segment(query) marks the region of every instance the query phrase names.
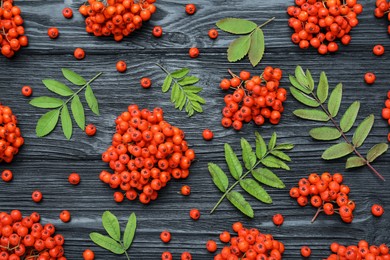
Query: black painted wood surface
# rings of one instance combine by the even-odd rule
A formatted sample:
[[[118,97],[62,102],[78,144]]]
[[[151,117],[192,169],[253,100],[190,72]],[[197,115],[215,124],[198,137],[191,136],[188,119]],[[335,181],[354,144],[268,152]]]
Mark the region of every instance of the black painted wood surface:
[[[371,135],[361,149],[364,153],[376,142],[385,142],[389,128],[380,115],[390,79],[388,68],[390,64],[388,50],[382,58],[372,55],[372,46],[382,43],[386,49],[390,48],[386,20],[376,20],[373,15],[374,1],[361,1],[365,12],[360,16],[360,25],[351,32],[353,40],[349,46],[342,46],[336,55],[319,56],[315,50],[302,51],[290,41],[291,30],[287,25],[286,7],[294,1],[196,0],[198,10],[194,16],[185,15],[184,9],[185,1],[157,1],[158,11],[142,29],[119,43],[107,38],[97,38],[85,33],[83,18],[76,12],[82,1],[35,0],[15,2],[21,7],[30,44],[11,60],[0,57],[0,101],[11,107],[18,117],[26,143],[11,165],[1,164],[0,170],[8,168],[14,171],[14,180],[9,183],[0,182],[0,210],[7,211],[17,208],[28,214],[36,210],[41,214],[43,223],[52,222],[66,239],[65,250],[68,259],[82,259],[81,254],[85,248],[94,249],[97,259],[123,259],[95,246],[87,235],[92,231],[103,231],[100,220],[103,210],[110,210],[119,217],[123,228],[130,213],[136,212],[138,220],[137,234],[129,252],[131,259],[159,259],[162,252],[169,249],[178,260],[182,251],[190,251],[195,259],[212,259],[213,255],[204,250],[207,239],[218,240],[218,234],[224,230],[231,230],[231,223],[241,220],[248,227],[257,227],[264,232],[272,234],[286,245],[285,259],[301,259],[299,250],[302,245],[310,245],[313,251],[311,259],[320,259],[330,254],[329,245],[334,241],[346,244],[356,243],[361,238],[377,244],[390,242],[390,219],[389,215],[390,195],[387,182],[382,182],[366,168],[344,171],[344,159],[326,163],[319,156],[332,142],[318,142],[311,139],[307,132],[318,123],[302,121],[293,116],[292,111],[301,106],[289,96],[280,125],[257,127],[249,123],[239,132],[225,129],[219,124],[224,93],[218,87],[220,79],[228,77],[227,68],[237,72],[243,69],[259,74],[266,65],[282,68],[284,75],[281,85],[288,88],[287,76],[298,64],[311,69],[317,80],[321,70],[326,70],[331,86],[344,82],[343,112],[354,99],[362,103],[359,121],[371,113],[375,114],[376,121]],[[184,129],[191,148],[196,150],[197,160],[188,179],[170,182],[156,201],[147,206],[134,202],[115,203],[112,198],[113,191],[98,180],[98,173],[108,167],[100,158],[101,153],[109,146],[114,129],[114,118],[128,107],[131,102],[150,109],[159,106],[163,108],[168,121]],[[211,181],[207,168],[209,160],[224,166],[223,143],[228,142],[238,151],[240,137],[245,137],[253,143],[255,129],[268,139],[275,130],[283,142],[291,142],[297,145],[290,154],[292,158],[291,172],[276,171],[288,188],[283,190],[267,189],[275,202],[271,205],[266,205],[246,196],[254,208],[256,217],[251,221],[225,201],[213,215],[207,214],[221,194]],[[47,138],[35,137],[35,124],[44,111],[27,105],[29,100],[19,93],[23,85],[33,86],[35,97],[49,94],[41,82],[43,78],[61,78],[61,67],[71,68],[89,78],[101,70],[104,74],[92,84],[100,104],[101,116],[97,117],[87,111],[87,122],[96,124],[99,133],[94,137],[88,137],[75,127],[71,141],[66,141],[59,126]],[[357,205],[353,224],[345,224],[336,216],[328,217],[321,215],[314,224],[309,223],[316,210],[310,207],[300,208],[288,194],[288,189],[310,173],[325,171],[345,173],[345,183],[351,186],[351,197]],[[277,19],[264,28],[267,47],[263,62],[253,69],[247,59],[237,63],[228,63],[226,57],[227,46],[234,36],[221,32],[217,40],[210,40],[207,33],[220,18],[233,17],[251,19],[259,24],[273,16]],[[165,75],[154,63],[161,63],[170,70],[188,66],[194,75],[201,77],[200,86],[204,87],[203,95],[207,101],[204,113],[189,119],[185,113],[175,110],[169,100],[169,96],[161,93],[160,88]],[[373,165],[390,181],[388,152]],[[374,202],[384,205],[386,213],[382,218],[373,218],[369,209]],[[363,83],[363,74],[371,70],[377,74],[377,81],[372,87]],[[70,172],[78,172],[82,179],[80,185],[72,186],[66,181]],[[72,222],[65,224],[57,216],[63,208],[72,211]],[[74,19],[67,20],[62,17],[61,9],[69,4],[75,11]],[[121,58],[128,63],[128,71],[122,75],[115,70],[115,63]],[[212,128],[216,137],[210,142],[203,141],[201,133],[204,128]],[[172,242],[164,245],[159,238],[160,232],[166,229],[172,232]],[[57,25],[61,36],[55,40],[48,39],[46,29]],[[44,198],[39,205],[31,201],[31,194],[34,189],[42,190]],[[271,219],[276,212],[285,215],[285,223],[280,227],[274,226]],[[152,89],[145,90],[139,86],[140,77],[150,77],[153,81]],[[86,58],[81,61],[74,60],[73,51],[77,46],[86,50]],[[150,34],[154,25],[161,25],[164,30],[163,38],[157,39]],[[197,223],[189,218],[190,208],[200,208],[202,215]],[[184,197],[177,192],[184,183],[192,187],[192,196]],[[196,59],[190,59],[187,53],[191,46],[197,46],[202,54]]]

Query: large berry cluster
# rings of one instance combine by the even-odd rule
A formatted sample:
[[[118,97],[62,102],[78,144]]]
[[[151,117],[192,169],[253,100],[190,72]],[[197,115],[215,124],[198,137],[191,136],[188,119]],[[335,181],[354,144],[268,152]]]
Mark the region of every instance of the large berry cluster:
[[[264,234],[255,228],[247,229],[239,222],[237,222],[232,225],[234,231],[239,234],[236,236],[231,236],[229,232],[225,231],[220,234],[220,240],[224,243],[228,243],[231,245],[223,247],[223,249],[214,258],[214,260],[223,260],[227,259],[231,260],[246,259],[267,260],[265,259],[282,259],[282,255],[285,249],[284,244],[274,239],[271,234]],[[215,244],[209,241],[208,246]],[[208,248],[209,251],[216,251],[214,250],[209,250],[212,248]]]
[[[318,209],[316,214],[313,219],[312,222],[316,219],[319,213],[323,212],[327,215],[332,215],[336,212],[338,213],[343,221],[347,223],[351,223],[353,219],[353,211],[355,208],[355,203],[347,197],[351,189],[346,185],[342,184],[343,178],[342,174],[338,173],[333,174],[333,177],[329,172],[325,172],[320,176],[315,173],[310,174],[308,179],[304,178],[299,180],[299,187],[294,187],[290,189],[290,196],[297,199],[298,204],[302,207],[308,205],[308,197],[310,197],[310,204],[314,207]]]
[[[4,212],[0,212],[0,232],[1,236],[0,243],[0,259],[9,260],[29,259],[42,260],[56,259],[59,260],[67,260],[64,256],[64,250],[63,246],[64,242],[64,238],[61,234],[54,235],[55,231],[55,228],[53,224],[47,224],[43,226],[39,223],[40,219],[40,215],[35,212],[24,218],[19,210],[14,210],[9,213]]]
[[[113,136],[112,140],[112,144],[102,155],[102,160],[108,163],[111,169],[116,171],[112,174],[106,171],[102,171],[100,175],[100,179],[114,189],[119,188],[125,192],[125,196],[130,200],[135,200],[139,193],[139,199],[141,203],[146,204],[157,198],[157,191],[166,186],[167,182],[173,177],[174,179],[187,178],[191,163],[195,158],[195,154],[193,150],[188,148],[187,142],[184,140],[185,136],[182,130],[164,121],[163,112],[162,108],[156,108],[152,111],[145,109],[140,110],[137,105],[130,105],[126,111],[116,118],[116,132]],[[123,193],[117,191],[114,195],[115,201],[119,202],[123,201],[124,197]]]
[[[330,250],[331,248],[332,253],[326,260],[352,259],[373,260],[390,260],[389,248],[386,244],[382,244],[379,246],[374,245],[370,245],[366,240],[360,240],[357,245],[344,246],[335,242],[330,245]]]
[[[143,22],[148,21],[156,10],[156,8],[154,4],[155,0],[141,0],[137,1],[129,0],[106,0],[106,4],[100,1],[94,0],[88,0],[88,4],[83,5],[79,8],[79,12],[84,16],[87,17],[85,21],[86,25],[86,30],[88,33],[92,33],[96,36],[108,36],[113,35],[116,41],[121,41],[124,37],[129,35],[137,29],[141,28]]]
[[[25,35],[25,30],[23,26],[23,19],[21,16],[21,11],[19,7],[13,5],[13,0],[0,0],[1,5],[0,10],[0,19],[1,29],[0,36],[1,52],[5,57],[10,58],[14,55],[17,50],[18,52],[20,48],[28,45],[28,39]]]
[[[306,49],[312,46],[317,49],[320,54],[325,54],[329,52],[336,52],[339,48],[335,40],[340,39],[342,44],[347,45],[351,42],[351,37],[349,34],[352,28],[358,25],[357,15],[363,11],[362,5],[357,3],[357,0],[348,0],[344,1],[338,0],[329,0],[325,1],[319,0],[295,0],[296,6],[289,6],[287,10],[288,13],[291,17],[288,22],[290,27],[294,29],[295,33],[292,34],[291,39],[293,43],[298,44],[301,49]]]
[[[235,130],[239,130],[243,127],[243,122],[249,122],[253,120],[256,125],[262,125],[267,118],[271,124],[278,124],[281,118],[281,114],[284,110],[283,103],[286,99],[287,91],[283,88],[279,87],[280,81],[282,77],[282,70],[278,68],[273,68],[269,66],[265,68],[261,76],[252,76],[248,71],[241,71],[238,76],[230,72],[232,79],[223,79],[220,83],[220,87],[224,90],[232,89],[235,91],[231,94],[227,94],[224,98],[225,106],[222,111],[223,118],[221,122],[224,127],[228,128],[232,126]]]
[[[386,0],[376,0],[376,9],[375,7],[374,13],[375,17],[380,18],[384,17],[386,15],[389,22],[390,20],[390,12],[389,14],[390,8],[390,2],[389,2]],[[388,25],[388,32],[390,35],[390,25]]]
[[[383,119],[387,120],[387,121],[390,126],[390,89],[387,94],[387,98],[385,102],[385,108],[382,109],[382,115]],[[388,140],[390,143],[390,132],[388,135]]]
[[[8,106],[4,106],[0,104],[0,162],[4,161],[8,163],[12,162],[14,155],[18,154],[19,148],[24,144],[24,140],[21,134],[19,127],[17,127],[17,120],[15,115],[13,115],[12,110]]]

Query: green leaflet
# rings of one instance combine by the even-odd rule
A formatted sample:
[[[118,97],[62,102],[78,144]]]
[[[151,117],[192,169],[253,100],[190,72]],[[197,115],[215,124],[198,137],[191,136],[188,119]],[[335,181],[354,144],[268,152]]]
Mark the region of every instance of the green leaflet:
[[[348,158],[346,162],[346,169],[348,169],[360,167],[366,165],[366,161],[363,159],[357,156],[353,156],[349,158]]]
[[[285,163],[277,158],[273,156],[268,156],[262,160],[261,161],[262,164],[267,167],[272,168],[279,168],[287,170],[290,170],[290,167]]]
[[[294,111],[293,110],[293,114],[299,117],[304,119],[318,121],[325,122],[329,121],[329,118],[327,114],[321,110],[311,109],[298,109]]]
[[[226,192],[226,191],[228,187],[229,183],[228,179],[226,175],[219,166],[213,163],[209,163],[208,165],[208,169],[212,177],[212,179],[214,183],[221,192]]]
[[[356,101],[351,104],[342,117],[340,121],[340,129],[341,127],[342,131],[347,132],[351,129],[355,122],[359,111],[360,106],[360,102]]]
[[[238,38],[231,42],[227,51],[228,61],[231,62],[235,62],[244,58],[247,53],[248,53],[251,41],[251,37],[249,35],[245,35]]]
[[[270,170],[266,168],[259,168],[252,171],[252,174],[256,180],[268,186],[280,189],[285,188],[285,184]]]
[[[55,93],[62,96],[69,96],[73,95],[74,92],[68,87],[64,84],[56,80],[50,79],[45,79],[41,81],[43,82],[43,83],[46,87],[48,89],[54,93]]]
[[[87,84],[87,82],[82,76],[71,70],[66,68],[62,68],[62,72],[65,78],[72,83],[79,86],[83,86],[83,85]]]
[[[329,85],[328,82],[327,77],[325,73],[326,72],[321,72],[319,83],[317,89],[317,96],[321,103],[324,103],[326,100],[328,96]]]
[[[229,144],[225,143],[224,147],[225,153],[225,159],[227,163],[229,170],[232,176],[237,180],[242,176],[243,171],[242,166],[237,156]]]
[[[313,108],[320,106],[320,102],[319,104],[316,100],[302,92],[298,90],[294,87],[290,87],[290,91],[294,98],[296,99],[303,104],[310,107],[315,107]]]
[[[120,227],[119,222],[115,215],[114,215],[109,211],[105,211],[103,214],[102,218],[102,222],[103,226],[108,234],[114,239],[117,241],[120,241]]]
[[[96,98],[90,85],[87,85],[85,92],[85,98],[89,107],[94,114],[99,115],[99,107],[98,102]]]
[[[72,135],[73,127],[72,121],[69,112],[68,108],[65,104],[61,110],[61,124],[64,135],[68,140],[70,139]]]
[[[198,82],[199,80],[200,79],[194,76],[187,76],[189,77],[184,77],[184,78],[178,81],[178,83],[182,86],[192,85]]]
[[[335,140],[341,137],[341,134],[338,129],[337,129],[333,127],[317,127],[319,128],[315,128],[311,129],[309,133],[312,138],[319,140],[327,141],[331,140]]]
[[[275,132],[272,134],[272,135],[268,144],[268,150],[270,150],[274,149],[274,148],[276,144],[277,136]]]
[[[288,155],[283,152],[279,150],[274,150],[270,152],[270,153],[276,157],[285,161],[290,162],[291,160],[291,159]]]
[[[170,74],[170,76],[176,79],[180,79],[186,76],[190,71],[188,68],[182,68],[180,69],[175,71]]]
[[[353,143],[355,147],[359,147],[363,144],[371,130],[373,126],[374,122],[374,118],[375,118],[373,114],[371,114],[360,123],[355,132],[352,139],[352,143]]]
[[[370,163],[374,161],[377,158],[383,154],[388,150],[388,144],[384,143],[380,143],[375,145],[368,151],[367,155],[367,159]]]
[[[40,96],[42,97],[37,97],[33,99],[29,102],[29,104],[35,107],[42,108],[57,108],[63,105],[64,103],[61,99],[45,96]]]
[[[310,94],[311,92],[311,90],[307,87],[303,86],[298,82],[297,78],[291,75],[289,75],[289,80],[292,86],[306,94]]]
[[[331,115],[331,116],[336,117],[338,113],[341,104],[342,96],[342,83],[339,83],[331,93],[331,94],[328,101],[328,109]]]
[[[99,246],[110,251],[111,252],[115,254],[123,254],[125,251],[120,244],[113,239],[109,237],[96,232],[92,232],[91,234],[90,232],[90,237],[93,242]]]
[[[308,83],[308,88],[312,91],[313,91],[315,86],[314,81],[312,77],[311,73],[307,68],[306,72],[306,76]]]
[[[256,156],[252,149],[251,145],[249,143],[246,139],[242,138],[241,137],[241,141],[242,155],[245,167],[246,168],[249,170],[255,165],[256,161]]]
[[[80,99],[78,95],[75,95],[72,100],[71,105],[71,110],[74,118],[78,126],[83,130],[85,129],[85,118],[84,109]]]
[[[244,190],[257,199],[263,202],[268,204],[272,203],[272,199],[269,195],[255,180],[251,179],[247,178],[249,179],[244,179],[240,181],[240,185]]]
[[[226,19],[219,20],[216,24],[217,27],[222,30],[233,34],[246,34],[252,32],[255,28],[256,30],[257,26],[256,23],[247,20],[236,18],[224,18]]]
[[[232,191],[228,193],[226,197],[232,204],[244,214],[249,217],[252,218],[254,217],[254,213],[252,208],[251,206],[239,192],[235,191]]]
[[[267,152],[267,147],[265,142],[261,135],[257,132],[255,132],[256,140],[256,155],[258,159],[260,159],[264,157],[264,156]]]
[[[326,160],[336,159],[341,158],[353,152],[353,146],[347,143],[343,142],[338,144],[337,144],[330,147],[325,150],[322,155],[322,158]]]
[[[306,88],[308,88],[308,81],[304,72],[302,68],[303,67],[297,66],[295,70],[295,77],[300,85]]]
[[[134,238],[137,225],[136,215],[133,213],[132,213],[129,218],[125,229],[123,237],[123,241],[124,249],[127,250],[128,250],[132,243]]]
[[[283,143],[282,144],[276,145],[275,150],[290,150],[294,148],[294,145],[293,144]]]
[[[162,92],[168,92],[171,86],[173,79],[169,74],[165,79],[162,87]]]
[[[253,33],[251,37],[250,48],[249,47],[248,57],[253,67],[255,67],[261,60],[264,54],[265,48],[264,36],[263,32],[260,28],[256,28]]]
[[[51,132],[55,127],[57,123],[59,118],[60,112],[58,109],[54,109],[56,110],[52,110],[44,114],[38,121],[36,127],[36,134],[38,137],[42,137],[45,136]]]

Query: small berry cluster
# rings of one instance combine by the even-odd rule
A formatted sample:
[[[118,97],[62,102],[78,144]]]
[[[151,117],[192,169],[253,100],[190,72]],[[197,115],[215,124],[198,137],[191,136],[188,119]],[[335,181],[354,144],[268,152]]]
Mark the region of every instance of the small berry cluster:
[[[351,42],[351,37],[349,34],[352,28],[358,25],[357,15],[363,11],[362,5],[357,3],[357,0],[348,0],[344,1],[336,0],[329,0],[325,1],[319,0],[295,0],[296,6],[289,6],[287,12],[291,17],[288,22],[289,26],[294,29],[295,33],[292,34],[291,39],[293,43],[298,44],[301,49],[306,49],[311,46],[319,50],[317,52],[323,55],[329,52],[336,52],[339,47],[335,40],[340,39],[342,44],[347,45]]]
[[[274,239],[272,235],[268,234],[263,234],[256,228],[247,229],[239,222],[237,222],[232,225],[233,230],[239,235],[234,237],[227,231],[222,232],[219,237],[222,243],[230,243],[230,245],[223,248],[214,258],[214,260],[222,260],[227,259],[231,260],[246,259],[256,259],[260,260],[273,259],[282,259],[282,255],[285,249],[284,244]],[[213,243],[209,241],[208,243],[209,251],[216,251],[216,248]]]
[[[232,89],[234,90],[233,94],[227,94],[224,98],[225,106],[222,110],[223,117],[221,122],[224,127],[228,128],[232,126],[235,130],[239,130],[243,127],[243,122],[250,122],[252,119],[256,125],[263,125],[267,118],[271,124],[278,124],[281,118],[281,114],[284,110],[283,103],[287,98],[285,89],[279,87],[280,81],[282,77],[282,70],[278,68],[273,68],[269,66],[264,69],[262,76],[252,76],[248,71],[241,71],[238,76],[229,71],[232,76],[232,79],[223,79],[220,83],[221,89],[226,90]]]
[[[161,231],[160,237],[161,241],[165,243],[169,243],[171,240],[171,234],[169,231],[165,230],[162,233]],[[171,260],[173,259],[172,254],[168,251],[166,251],[162,253],[161,258],[163,260]],[[186,252],[182,252],[180,260],[191,260],[192,258],[192,257],[191,253],[184,251]]]
[[[382,115],[383,119],[387,120],[387,121],[390,126],[390,89],[387,94],[387,100],[385,102],[385,108],[382,109]],[[388,134],[388,140],[390,143],[390,131]]]
[[[8,58],[13,57],[16,51],[19,51],[21,47],[24,47],[28,45],[28,39],[25,35],[25,30],[23,26],[23,19],[21,16],[21,11],[19,7],[13,5],[13,0],[0,0],[1,5],[0,10],[0,23],[2,28],[0,34],[1,54]]]
[[[376,0],[376,7],[374,11],[374,14],[376,18],[381,18],[387,15],[387,18],[389,22],[390,20],[390,2],[389,2],[386,0]],[[388,34],[390,34],[390,25],[388,25]]]
[[[379,246],[374,245],[370,245],[367,241],[363,240],[359,240],[358,245],[345,246],[337,243],[338,242],[334,242],[330,245],[330,249],[333,253],[325,259],[327,260],[350,259],[375,260],[390,260],[389,248],[386,244],[382,244]]]
[[[290,197],[297,199],[298,204],[303,207],[308,204],[308,198],[310,195],[310,203],[313,207],[318,208],[317,212],[312,220],[313,223],[321,211],[328,215],[333,215],[334,213],[338,213],[343,221],[347,223],[351,223],[353,219],[353,211],[355,208],[355,203],[347,197],[351,189],[346,185],[342,184],[343,178],[342,174],[338,173],[333,174],[333,177],[329,172],[325,172],[320,176],[315,173],[310,174],[308,179],[304,178],[300,179],[298,183],[299,187],[294,187],[290,189]]]
[[[19,210],[12,210],[9,214],[5,212],[0,212],[0,229],[1,233],[0,246],[0,259],[16,260],[23,259],[50,260],[48,259],[67,260],[64,256],[64,250],[63,246],[64,242],[64,238],[61,234],[54,235],[55,231],[55,228],[53,224],[47,224],[43,226],[39,223],[40,219],[40,215],[35,212],[24,218]]]
[[[121,41],[124,37],[129,35],[142,27],[142,23],[149,20],[151,16],[156,10],[156,6],[153,4],[156,0],[141,0],[137,1],[129,0],[109,0],[105,1],[107,4],[97,0],[88,0],[88,5],[83,5],[79,8],[79,12],[84,16],[87,17],[85,21],[86,25],[86,31],[93,34],[98,37],[101,36],[109,36],[113,34],[115,41]]]
[[[139,199],[141,203],[146,204],[157,198],[157,191],[166,186],[167,182],[173,177],[174,179],[187,178],[192,161],[196,158],[193,150],[188,148],[187,142],[184,139],[185,136],[182,130],[164,121],[163,112],[162,108],[156,108],[152,111],[145,109],[140,110],[137,105],[130,105],[126,111],[116,118],[116,132],[113,136],[112,140],[112,144],[102,155],[102,160],[108,163],[111,169],[115,171],[114,175],[106,171],[102,171],[100,175],[100,179],[114,189],[119,188],[125,192],[125,196],[130,200],[135,200],[140,192]],[[124,198],[123,192],[114,192],[114,200],[117,202],[122,202]]]
[[[14,155],[18,154],[19,148],[24,144],[24,140],[21,134],[19,127],[17,127],[17,120],[15,115],[13,115],[12,110],[8,106],[4,106],[0,104],[0,162],[4,161],[8,163],[12,162]]]

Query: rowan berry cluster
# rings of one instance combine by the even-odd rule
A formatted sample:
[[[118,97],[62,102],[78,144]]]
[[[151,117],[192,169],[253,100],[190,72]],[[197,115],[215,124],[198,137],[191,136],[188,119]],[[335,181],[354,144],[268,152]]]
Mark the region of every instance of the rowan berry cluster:
[[[389,22],[390,20],[390,2],[389,2],[386,0],[376,0],[376,7],[374,11],[374,14],[376,18],[381,18],[385,16],[386,15]],[[388,34],[390,34],[390,25],[388,25]]]
[[[28,39],[25,35],[25,30],[23,26],[23,19],[21,16],[21,11],[19,7],[13,5],[13,0],[0,0],[1,5],[0,10],[0,19],[1,29],[0,34],[1,54],[8,58],[14,57],[15,52],[20,50],[20,48],[28,45]]]
[[[17,127],[17,120],[15,115],[13,115],[12,110],[8,106],[4,106],[0,104],[0,162],[4,161],[8,163],[12,162],[14,155],[18,154],[19,148],[24,144],[24,140],[21,134],[19,127]]]
[[[327,215],[339,214],[342,220],[347,223],[351,223],[353,219],[353,210],[355,209],[355,205],[354,201],[350,200],[348,196],[350,189],[347,185],[342,184],[343,178],[342,174],[336,173],[332,175],[325,171],[321,176],[316,173],[310,174],[308,179],[304,178],[300,179],[298,183],[299,187],[294,187],[290,189],[290,197],[297,199],[298,204],[303,207],[309,203],[309,198],[312,206],[318,209],[316,214],[312,220],[313,223],[320,213],[323,212]]]
[[[29,259],[42,260],[56,259],[61,260],[67,260],[64,256],[64,250],[63,246],[64,242],[64,238],[61,234],[54,235],[55,231],[55,228],[53,224],[47,224],[43,226],[39,223],[40,219],[40,215],[35,212],[29,216],[23,217],[21,212],[18,210],[12,210],[9,214],[5,212],[0,212],[0,232],[1,236],[0,243],[0,259],[11,260]]]
[[[301,49],[306,49],[311,46],[319,50],[317,52],[323,55],[329,52],[336,52],[339,47],[335,39],[340,39],[341,43],[345,45],[349,44],[351,40],[351,36],[349,34],[352,28],[358,25],[357,15],[363,11],[362,5],[357,3],[357,0],[348,0],[344,1],[338,0],[329,0],[325,1],[317,0],[295,0],[296,6],[289,6],[287,12],[291,17],[288,22],[289,26],[296,31],[292,34],[291,39],[293,43],[298,44]]]
[[[330,245],[330,249],[333,253],[325,259],[327,260],[350,259],[375,260],[390,260],[389,248],[386,244],[382,244],[379,246],[374,245],[370,245],[367,241],[363,240],[359,240],[358,245],[345,246],[337,243],[338,242],[334,242]]]
[[[116,118],[116,132],[113,136],[112,140],[112,144],[102,155],[102,161],[109,163],[110,168],[115,172],[112,174],[106,171],[102,171],[100,175],[100,179],[114,189],[119,188],[125,192],[125,197],[130,200],[135,200],[139,194],[140,203],[146,204],[157,198],[157,192],[166,185],[169,180],[173,179],[187,178],[189,174],[189,168],[192,162],[195,158],[195,154],[193,150],[188,148],[184,133],[182,130],[164,121],[163,112],[162,108],[155,108],[151,111],[144,109],[140,110],[137,105],[130,105],[126,111]],[[114,200],[117,202],[122,202],[124,198],[123,192],[114,192]]]
[[[232,79],[223,79],[220,84],[220,87],[224,90],[232,89],[235,91],[231,94],[227,94],[224,98],[225,106],[222,110],[223,117],[221,122],[224,127],[228,128],[232,126],[236,130],[241,130],[244,121],[248,123],[253,120],[256,125],[263,125],[267,118],[271,124],[278,124],[281,118],[281,114],[284,110],[283,103],[287,97],[287,91],[283,88],[279,87],[280,81],[282,77],[282,70],[278,68],[274,68],[267,66],[261,76],[252,76],[248,71],[241,71],[238,76],[229,71],[232,76]]]
[[[383,119],[387,120],[387,121],[390,126],[390,89],[387,94],[387,98],[385,102],[385,108],[382,109],[382,115]],[[390,132],[388,135],[388,140],[390,143]]]
[[[214,260],[220,260],[227,259],[231,260],[246,259],[254,259],[258,260],[275,259],[282,259],[282,255],[285,249],[284,244],[274,239],[272,235],[268,234],[264,234],[255,228],[247,229],[239,222],[237,222],[232,225],[234,231],[239,235],[237,236],[233,236],[227,231],[225,231],[220,234],[220,238],[221,242],[230,244],[229,246],[225,246],[214,258]]]
[[[156,6],[153,4],[156,0],[141,0],[137,1],[129,0],[108,0],[103,2],[96,0],[88,0],[88,4],[83,5],[79,8],[79,12],[84,16],[87,17],[85,21],[86,25],[86,30],[88,33],[92,33],[96,36],[109,36],[113,34],[115,41],[121,41],[124,37],[129,35],[142,27],[142,23],[148,21],[156,10]]]

